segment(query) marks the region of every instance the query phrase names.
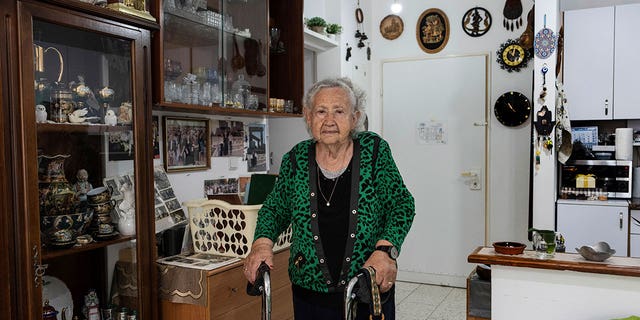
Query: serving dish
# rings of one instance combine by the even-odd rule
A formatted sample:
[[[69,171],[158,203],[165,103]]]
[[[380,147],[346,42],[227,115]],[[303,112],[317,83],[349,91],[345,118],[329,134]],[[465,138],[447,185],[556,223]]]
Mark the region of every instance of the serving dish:
[[[592,261],[601,262],[607,259],[617,252],[611,248],[610,248],[609,244],[605,242],[599,242],[592,246],[588,246],[586,245],[576,249],[576,251],[580,253],[586,260]]]
[[[513,255],[522,254],[524,250],[526,247],[526,245],[518,242],[512,242],[506,241],[504,242],[495,242],[494,241],[493,246],[496,252],[502,254]]]

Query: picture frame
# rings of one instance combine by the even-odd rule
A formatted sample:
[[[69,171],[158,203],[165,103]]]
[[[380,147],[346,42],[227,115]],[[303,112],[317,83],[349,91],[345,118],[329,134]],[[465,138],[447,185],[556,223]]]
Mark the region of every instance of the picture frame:
[[[402,18],[394,14],[390,14],[383,18],[380,23],[379,29],[381,34],[385,39],[390,40],[394,40],[398,38],[403,32],[404,28],[404,24]]]
[[[432,54],[439,52],[445,47],[448,41],[450,32],[450,27],[448,18],[442,10],[435,8],[431,8],[424,11],[419,18],[416,25],[416,35],[417,41],[421,49],[427,53]]]
[[[203,170],[209,169],[211,165],[209,134],[209,120],[205,118],[190,118],[184,117],[164,116],[162,128],[163,136],[163,144],[164,166],[167,173],[174,172]]]

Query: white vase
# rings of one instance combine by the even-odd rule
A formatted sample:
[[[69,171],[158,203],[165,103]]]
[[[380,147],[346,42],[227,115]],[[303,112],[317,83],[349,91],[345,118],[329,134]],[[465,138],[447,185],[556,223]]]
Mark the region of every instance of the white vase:
[[[118,224],[118,230],[121,235],[128,236],[135,235],[136,231],[135,220],[135,215],[129,214],[120,214]]]

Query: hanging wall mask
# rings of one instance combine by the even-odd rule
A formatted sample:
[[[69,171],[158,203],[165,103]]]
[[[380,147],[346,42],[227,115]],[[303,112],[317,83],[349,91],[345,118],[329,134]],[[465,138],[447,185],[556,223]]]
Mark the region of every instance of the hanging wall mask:
[[[504,18],[503,25],[507,30],[514,31],[514,24],[516,29],[523,25],[522,18],[523,9],[522,5],[521,0],[506,0],[505,5],[503,11]]]

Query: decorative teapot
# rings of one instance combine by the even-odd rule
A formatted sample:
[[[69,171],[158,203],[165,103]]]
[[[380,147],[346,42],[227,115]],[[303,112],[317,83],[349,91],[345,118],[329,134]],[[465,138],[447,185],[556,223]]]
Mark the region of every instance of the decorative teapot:
[[[43,312],[42,316],[43,320],[57,320],[57,314],[59,313],[54,307],[50,305],[49,300],[45,300],[43,308]]]

